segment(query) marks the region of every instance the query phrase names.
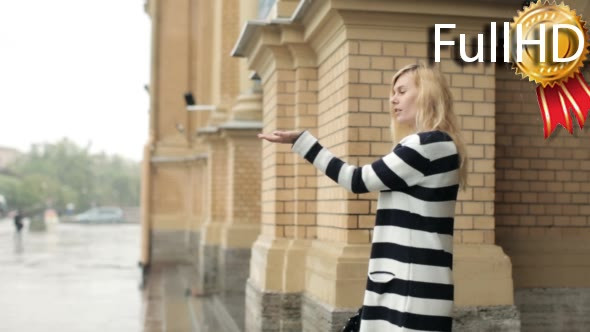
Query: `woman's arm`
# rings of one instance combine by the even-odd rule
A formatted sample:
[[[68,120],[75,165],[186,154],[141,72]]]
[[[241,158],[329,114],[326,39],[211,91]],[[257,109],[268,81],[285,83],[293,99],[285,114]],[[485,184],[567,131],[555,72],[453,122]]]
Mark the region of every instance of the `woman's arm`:
[[[317,139],[307,131],[302,133],[296,132],[286,132],[274,131],[275,142],[284,143],[294,143],[292,149],[341,186],[354,193],[364,193],[372,191],[397,190],[410,186],[416,185],[424,176],[431,161],[419,153],[411,146],[419,144],[419,139],[417,135],[405,141],[403,145],[399,145],[389,154],[370,164],[360,167],[349,165],[333,155],[330,151],[320,145]],[[266,134],[258,137],[272,141]]]

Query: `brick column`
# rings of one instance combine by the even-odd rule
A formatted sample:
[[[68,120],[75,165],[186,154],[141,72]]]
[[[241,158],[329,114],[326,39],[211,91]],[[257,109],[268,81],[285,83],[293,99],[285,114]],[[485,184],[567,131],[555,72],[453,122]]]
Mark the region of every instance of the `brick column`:
[[[188,199],[189,213],[187,220],[187,241],[190,254],[195,257],[194,262],[197,263],[198,250],[200,239],[200,231],[201,227],[204,222],[204,198],[206,186],[204,175],[206,172],[206,167],[207,155],[203,153],[200,153],[195,156],[195,160],[190,162],[189,169],[190,175],[188,187],[189,193]]]
[[[152,190],[151,205],[152,220],[160,226],[152,231],[151,238],[152,243],[150,247],[151,253],[151,262],[156,263],[188,263],[190,259],[186,244],[186,234],[185,229],[189,209],[187,205],[188,189],[184,184],[185,179],[189,177],[188,167],[181,158],[152,158],[151,185]]]
[[[219,291],[219,248],[221,241],[221,230],[226,218],[227,206],[228,202],[227,195],[227,141],[219,136],[216,130],[207,134],[207,141],[209,145],[208,156],[207,179],[208,196],[206,210],[206,219],[201,229],[199,248],[198,287],[199,291],[206,293]]]
[[[303,331],[316,331],[337,330],[343,326],[347,318],[353,314],[361,303],[366,279],[369,250],[369,229],[359,229],[359,221],[370,213],[371,201],[376,195],[356,195],[348,192],[306,163],[301,170],[308,168],[302,175],[309,191],[315,189],[315,202],[312,206],[316,217],[315,236],[308,251],[306,270],[306,285],[302,310]],[[359,128],[370,126],[372,114],[368,113],[360,114],[358,103],[354,96],[364,92],[357,89],[357,85],[352,85],[358,78],[358,73],[350,72],[348,55],[353,45],[344,38],[345,30],[331,27],[317,33],[325,42],[320,49],[313,49],[317,54],[317,82],[312,82],[317,88],[316,124],[318,128],[314,133],[323,145],[348,163],[361,165],[377,153],[371,148],[371,138],[381,139],[381,128],[369,128],[365,131]],[[386,124],[387,119],[376,117],[374,124]]]
[[[178,61],[179,57],[187,60],[189,52],[189,15],[184,15],[190,7],[188,0],[171,2],[161,1],[150,3],[148,8],[154,24],[152,34],[152,57],[150,91],[150,139],[146,162],[151,163],[149,172],[143,174],[151,178],[143,180],[149,184],[149,197],[144,197],[143,203],[149,202],[149,207],[143,211],[149,222],[143,224],[149,228],[143,232],[150,237],[150,255],[152,263],[187,261],[187,251],[184,245],[185,231],[188,215],[188,207],[185,194],[187,189],[179,178],[187,178],[187,171],[183,159],[191,153],[190,148],[189,121],[181,97],[189,84],[189,68],[188,61]]]
[[[250,262],[250,272],[246,292],[246,331],[274,330],[281,331],[301,330],[300,307],[304,275],[302,269],[304,250],[299,242],[294,241],[296,229],[296,214],[294,201],[295,187],[295,159],[288,145],[275,144],[262,142],[262,162],[261,233],[252,247],[252,256]],[[268,132],[278,129],[295,129],[295,95],[296,64],[288,47],[279,41],[282,32],[274,27],[268,26],[259,31],[266,36],[263,43],[248,59],[248,66],[260,76],[263,95],[263,131]],[[285,39],[297,38],[297,32],[293,31],[284,35]]]
[[[228,174],[227,187],[228,199],[226,218],[221,231],[221,243],[219,255],[220,275],[220,297],[232,317],[240,329],[244,329],[244,316],[245,286],[249,273],[249,266],[252,245],[260,233],[261,190],[261,143],[256,135],[261,129],[262,123],[255,120],[260,120],[262,111],[262,96],[257,90],[243,92],[238,99],[231,112],[231,120],[221,125],[222,134],[228,142]]]
[[[292,189],[288,187],[288,183],[293,180],[293,167],[291,153],[288,146],[263,142],[262,147],[262,188],[261,233],[252,247],[252,256],[250,262],[250,272],[246,292],[246,331],[260,331],[268,329],[282,331],[300,323],[298,316],[292,317],[285,315],[294,308],[298,313],[299,294],[290,294],[286,288],[284,268],[287,259],[286,252],[290,242],[287,238],[287,227],[292,226],[294,221],[294,213],[289,206],[292,201]],[[275,71],[260,74],[263,90],[263,131],[267,132],[277,129],[293,128],[294,124],[292,115],[293,107],[293,87],[294,73],[290,65],[290,57],[287,52],[276,50],[267,60],[274,61]]]
[[[233,42],[240,32],[240,2],[236,0],[221,0],[217,1],[199,1],[197,10],[203,9],[201,32],[206,34],[201,41],[203,46],[197,55],[203,55],[205,63],[197,67],[203,75],[195,76],[198,81],[196,85],[205,95],[200,98],[215,107],[207,125],[198,129],[199,135],[203,136],[204,143],[208,148],[208,185],[209,191],[207,219],[201,231],[201,240],[199,254],[199,275],[200,291],[207,293],[219,290],[220,252],[223,225],[226,221],[231,192],[228,187],[228,159],[229,153],[227,140],[219,130],[219,126],[228,120],[228,114],[233,103],[240,92],[239,85],[242,74],[238,60],[227,56],[231,50]]]
[[[431,1],[397,4],[376,0],[336,2],[318,0],[311,3],[292,25],[279,23],[253,28],[248,35],[249,40],[240,51],[264,80],[264,129],[289,128],[281,126],[280,99],[276,92],[291,91],[287,75],[281,75],[281,68],[296,68],[300,53],[291,51],[291,57],[286,57],[283,48],[298,39],[314,52],[317,78],[316,128],[311,130],[325,147],[351,164],[364,165],[389,152],[392,148],[388,99],[391,79],[395,71],[410,63],[429,62],[431,28],[437,23],[456,23],[458,28],[445,36],[451,39],[463,32],[471,36],[482,32],[481,22],[491,20],[501,21],[515,14],[505,6],[486,3],[468,4],[456,1],[451,10],[448,5]],[[345,191],[323,175],[307,174],[299,160],[294,168],[272,151],[279,148],[263,145],[263,234],[254,245],[249,284],[253,296],[247,300],[247,322],[265,322],[278,315],[272,310],[264,317],[257,308],[264,307],[265,290],[277,289],[285,295],[285,276],[269,277],[273,274],[288,273],[288,258],[281,256],[294,241],[282,241],[279,237],[307,235],[304,225],[306,212],[315,211],[315,224],[308,227],[313,234],[310,246],[303,251],[307,253],[302,309],[302,330],[307,331],[337,330],[362,301],[376,208],[376,194],[355,195]],[[471,159],[469,188],[460,194],[456,212],[454,266],[456,316],[455,327],[457,331],[496,329],[515,331],[519,328],[518,314],[514,306],[510,260],[495,242],[494,196],[495,186],[495,69],[493,65],[460,65],[447,50],[440,68],[449,80]],[[294,174],[297,189],[292,207],[295,213],[278,216],[292,205],[282,203],[294,193],[282,186],[284,174]],[[246,325],[251,330],[267,328],[272,325]],[[282,302],[276,300],[275,310],[285,312]],[[269,261],[284,269],[269,270]],[[301,102],[296,91],[295,111]],[[299,69],[295,69],[295,87],[297,83]],[[299,191],[307,191],[309,196],[298,195]],[[491,311],[493,317],[481,318]]]
[[[198,272],[199,260],[198,261],[201,233],[201,228],[205,220],[204,215],[205,203],[204,198],[207,193],[207,187],[204,175],[206,174],[207,154],[201,152],[195,154],[187,160],[188,174],[186,186],[187,190],[186,203],[188,207],[188,212],[185,238],[188,255],[188,259],[191,264],[186,270],[186,277],[189,281],[187,287],[191,288],[198,289],[200,285]]]

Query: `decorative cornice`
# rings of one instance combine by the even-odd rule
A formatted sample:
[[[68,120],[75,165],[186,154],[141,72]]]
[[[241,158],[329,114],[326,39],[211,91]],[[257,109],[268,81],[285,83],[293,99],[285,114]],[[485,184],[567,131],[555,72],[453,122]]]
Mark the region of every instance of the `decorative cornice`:
[[[206,153],[200,153],[195,155],[187,156],[155,156],[151,157],[150,162],[153,163],[182,163],[206,160],[208,159],[208,154]]]
[[[260,121],[247,121],[233,120],[222,124],[219,127],[219,129],[228,130],[255,130],[262,129],[264,124]]]
[[[217,106],[215,105],[188,105],[190,106],[186,106],[186,110],[190,112],[210,111],[214,111],[213,112],[217,110]]]
[[[209,126],[198,129],[197,132],[199,134],[213,134],[218,133],[219,129],[219,127],[215,126]]]
[[[385,13],[399,13],[457,17],[477,17],[484,18],[513,17],[515,10],[522,8],[522,1],[506,0],[460,0],[450,1],[428,0],[399,1],[383,0],[365,0],[361,1],[351,0],[331,0],[330,2],[332,9],[339,10],[348,10]]]
[[[289,25],[301,19],[304,15],[312,1],[313,0],[301,0],[290,18],[281,18],[269,20],[253,20],[249,21],[245,24],[231,53],[231,56],[238,57],[246,57],[245,51],[251,41],[256,39],[252,37],[258,32],[258,30],[262,27],[270,25]]]
[[[427,42],[429,37],[427,29],[437,23],[446,23],[450,20],[457,23],[456,33],[480,33],[488,22],[511,18],[518,6],[511,0],[501,0],[497,1],[485,0],[474,1],[460,0],[443,2],[436,0],[416,0],[408,2],[388,0],[318,0],[310,1],[302,0],[292,17],[284,19],[249,21],[244,27],[232,52],[232,56],[247,58],[249,68],[255,70],[263,83],[269,78],[271,73],[280,69],[292,69],[300,67],[315,67],[336,51],[347,40],[367,38],[367,30],[375,31],[375,38],[381,40],[407,40],[409,32],[418,42]]]

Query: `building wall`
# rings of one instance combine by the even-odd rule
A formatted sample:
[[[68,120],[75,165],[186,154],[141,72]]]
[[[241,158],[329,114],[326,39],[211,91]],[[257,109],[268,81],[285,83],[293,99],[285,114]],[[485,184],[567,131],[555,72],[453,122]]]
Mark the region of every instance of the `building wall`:
[[[191,259],[187,254],[185,246],[179,244],[184,244],[186,223],[188,219],[187,213],[189,210],[187,199],[189,197],[189,187],[185,186],[185,179],[189,177],[189,170],[185,165],[181,164],[166,163],[153,165],[151,176],[153,194],[150,201],[151,211],[150,217],[152,225],[151,240],[152,240],[151,255],[151,260],[157,262],[173,262],[175,261],[186,262]]]
[[[238,326],[244,325],[238,318],[243,310],[244,294],[251,246],[260,230],[260,144],[255,134],[260,127],[260,96],[244,65],[246,60],[229,57],[229,54],[245,20],[255,18],[257,1],[149,0],[145,8],[152,20],[152,76],[150,84],[150,139],[145,146],[142,193],[142,263],[160,268],[174,268],[175,264],[190,265],[179,270],[186,274],[183,279],[193,294],[209,294],[220,298]],[[185,104],[183,95],[188,92],[192,93],[197,105],[192,109]]]
[[[303,27],[274,25],[261,28],[246,51],[250,67],[262,77],[264,131],[286,128],[310,129],[334,154],[353,164],[360,165],[371,162],[391,149],[389,128],[388,99],[391,75],[406,64],[428,60],[428,29],[436,19],[413,12],[400,14],[394,7],[381,6],[357,8],[353,2],[334,10],[328,2],[318,1],[308,10],[315,15],[302,18]],[[247,302],[247,312],[254,317],[247,326],[250,331],[280,325],[295,326],[300,318],[304,330],[331,329],[339,324],[334,308],[353,308],[361,304],[370,239],[376,205],[376,195],[355,195],[347,192],[281,147],[263,142],[263,234],[254,245],[249,288],[251,302]],[[459,308],[503,305],[511,308],[513,299],[510,261],[494,241],[494,221],[495,67],[482,65],[460,66],[447,52],[441,67],[451,85],[466,142],[472,155],[470,187],[460,195],[457,209],[455,270],[456,302]],[[286,277],[291,270],[290,247],[294,242],[302,245],[306,268],[304,284],[297,283]],[[307,65],[312,84],[317,77],[317,94],[306,94],[301,90],[297,74]],[[463,25],[461,32],[473,33],[480,29],[477,18],[453,18]],[[288,312],[297,293],[302,295],[302,311],[283,319],[280,312]],[[256,312],[264,312],[266,295],[278,302],[278,312],[260,316]],[[517,327],[518,319],[509,308],[505,317],[507,329]],[[304,218],[307,224],[299,223],[299,214],[314,212],[315,217]],[[283,266],[283,276],[268,266]],[[299,108],[301,101],[310,102],[305,108]],[[297,191],[290,188],[293,181],[298,184]],[[483,9],[474,15],[490,14]],[[435,18],[444,21],[450,18],[441,16]],[[291,214],[293,204],[298,213]],[[463,318],[470,315],[459,311]]]
[[[454,100],[454,108],[459,118],[463,136],[468,146],[468,154],[470,158],[468,188],[460,193],[459,201],[457,205],[454,238],[456,243],[479,243],[494,244],[494,145],[495,116],[494,111],[494,68],[490,65],[460,65],[447,53],[439,66],[450,85]],[[391,88],[391,79],[395,71],[408,64],[419,62],[428,63],[426,42],[418,43],[413,35],[406,38],[400,38],[394,42],[386,41],[362,40],[351,42],[350,62],[352,68],[349,73],[351,95],[349,112],[357,112],[353,121],[359,127],[353,129],[351,136],[358,137],[358,145],[353,148],[366,156],[358,158],[358,164],[367,163],[391,150],[391,136],[389,126],[389,113],[382,111],[389,109],[388,93]],[[375,210],[375,200],[373,196],[370,212],[367,208],[361,225],[371,229]]]
[[[392,75],[406,64],[432,61],[431,27],[436,23],[455,23],[459,27],[446,35],[450,39],[463,32],[473,36],[484,29],[481,22],[511,20],[516,8],[512,1],[444,3],[424,0],[396,4],[386,1],[312,1],[308,11],[291,23],[280,21],[256,27],[245,42],[239,58],[227,56],[240,38],[241,23],[256,16],[256,1],[153,0],[148,3],[154,26],[151,134],[146,150],[152,162],[143,172],[148,182],[144,202],[144,234],[151,234],[151,259],[156,263],[162,256],[197,265],[194,289],[218,296],[239,325],[249,331],[337,330],[362,302],[377,194],[356,195],[347,192],[290,151],[290,146],[258,141],[254,134],[279,129],[309,129],[325,147],[351,164],[364,165],[389,152],[392,146],[389,124],[389,92]],[[561,129],[548,140],[542,140],[542,129],[532,83],[522,81],[502,65],[462,63],[450,48],[444,48],[438,66],[449,81],[470,159],[468,187],[458,195],[454,236],[455,324],[456,331],[491,330],[516,331],[520,324],[515,302],[522,313],[523,329],[540,331],[540,315],[556,322],[545,329],[582,326],[587,312],[581,304],[569,320],[569,300],[585,303],[587,241],[590,236],[586,206],[590,198],[583,183],[590,181],[588,154],[584,149],[583,131],[571,137]],[[289,18],[300,1],[277,0],[266,13],[267,18]],[[211,105],[211,111],[187,112],[181,94],[192,90],[199,105]],[[549,307],[552,295],[567,299]],[[248,78],[253,70],[260,79],[259,85]]]
[[[583,304],[588,295],[589,281],[585,276],[589,273],[590,265],[587,259],[590,249],[587,244],[590,237],[590,211],[587,206],[590,199],[590,192],[586,189],[590,180],[590,153],[584,146],[588,129],[580,130],[578,125],[574,123],[574,135],[570,135],[561,125],[548,139],[543,139],[543,124],[536,98],[535,87],[532,83],[520,79],[507,69],[499,70],[496,80],[498,100],[497,105],[497,154],[496,158],[497,186],[496,210],[498,230],[497,239],[513,262],[513,273],[515,285],[515,300],[521,311],[523,331],[542,331],[575,330],[587,325],[589,308]]]
[[[514,258],[515,287],[541,287],[545,286],[580,287],[590,287],[588,280],[581,275],[589,266],[571,256],[584,249],[578,245],[588,239],[590,211],[587,207],[590,197],[590,192],[585,188],[590,180],[590,151],[584,148],[587,129],[581,130],[575,125],[575,135],[570,135],[563,127],[559,127],[553,135],[545,141],[542,136],[543,125],[536,99],[535,86],[514,76],[510,71],[498,77],[498,95],[501,100],[498,104],[498,148],[497,163],[498,185],[497,216],[499,233],[498,240]]]
[[[185,182],[192,177],[191,166],[185,158],[194,154],[191,150],[191,120],[185,108],[182,96],[188,90],[191,67],[189,59],[190,54],[191,0],[180,1],[147,1],[146,10],[152,20],[152,50],[150,96],[150,136],[145,148],[142,193],[142,224],[144,228],[142,242],[142,262],[146,267],[151,263],[186,262],[191,260],[187,254],[189,243],[187,236],[193,220],[191,204],[193,192]]]
[[[178,1],[155,1],[158,8],[156,13],[159,27],[154,33],[158,35],[156,47],[157,56],[156,71],[157,78],[155,91],[153,91],[156,102],[152,110],[157,125],[155,134],[158,146],[164,150],[160,154],[169,154],[165,149],[185,149],[188,145],[189,134],[187,130],[179,130],[179,126],[187,128],[188,113],[186,111],[182,97],[188,86],[188,80],[189,64],[188,60],[189,50],[189,24],[191,19],[188,0]]]

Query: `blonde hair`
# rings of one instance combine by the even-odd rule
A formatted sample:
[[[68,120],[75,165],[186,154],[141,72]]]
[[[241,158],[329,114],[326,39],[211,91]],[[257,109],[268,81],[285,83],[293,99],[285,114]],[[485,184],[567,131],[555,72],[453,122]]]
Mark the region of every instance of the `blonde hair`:
[[[416,122],[414,127],[398,123],[396,119],[393,115],[393,107],[391,110],[391,130],[394,143],[396,143],[404,137],[415,132],[438,130],[445,132],[452,138],[457,148],[459,159],[459,183],[461,188],[465,189],[467,182],[467,175],[468,171],[467,167],[468,159],[466,151],[466,147],[457,124],[457,118],[453,110],[453,104],[452,95],[447,82],[445,78],[439,70],[420,64],[414,64],[406,66],[398,71],[392,78],[390,94],[393,94],[393,89],[396,82],[403,74],[408,73],[413,74],[415,84],[418,90],[416,101],[417,110],[416,115]]]

